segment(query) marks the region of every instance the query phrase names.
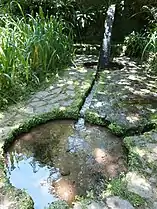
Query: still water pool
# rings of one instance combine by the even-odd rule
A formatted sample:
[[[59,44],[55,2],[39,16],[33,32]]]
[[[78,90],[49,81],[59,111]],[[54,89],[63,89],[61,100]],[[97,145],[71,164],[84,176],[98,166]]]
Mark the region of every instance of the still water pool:
[[[76,130],[74,127],[74,121],[68,120],[64,120],[62,121],[55,121],[44,124],[32,129],[29,133],[23,134],[18,137],[5,155],[6,157],[7,175],[12,185],[20,189],[25,189],[32,198],[35,205],[35,209],[42,209],[52,203],[59,199],[65,200],[70,205],[75,199],[75,195],[86,195],[86,192],[92,190],[98,195],[105,188],[103,183],[104,179],[117,176],[121,172],[126,170],[126,161],[121,139],[113,135],[105,128],[86,124],[85,129]]]

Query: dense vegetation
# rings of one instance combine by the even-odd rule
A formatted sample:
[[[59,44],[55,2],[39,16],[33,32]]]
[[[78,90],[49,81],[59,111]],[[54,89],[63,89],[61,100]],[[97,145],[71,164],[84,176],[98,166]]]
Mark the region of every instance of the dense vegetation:
[[[49,18],[44,16],[41,9],[39,14],[34,18],[32,15],[26,16],[24,14],[22,18],[12,16],[6,13],[1,16],[0,27],[0,33],[1,37],[0,44],[0,108],[11,102],[15,102],[21,98],[32,90],[43,82],[48,82],[53,79],[54,75],[58,72],[59,69],[62,69],[70,63],[73,53],[73,45],[71,32],[65,25],[62,21],[57,20],[51,16]]]
[[[0,30],[1,39],[0,42],[0,108],[24,98],[28,93],[44,83],[48,82],[54,78],[58,71],[69,64],[73,56],[73,42],[81,42],[85,43],[92,42],[101,44],[105,14],[110,3],[117,3],[117,18],[119,22],[115,27],[115,35],[114,39],[118,39],[120,32],[120,25],[123,25],[123,37],[125,38],[120,41],[126,45],[125,55],[141,59],[147,61],[151,70],[157,71],[157,10],[155,1],[141,0],[125,0],[123,5],[120,0],[113,0],[109,1],[103,0],[47,0],[17,0],[15,1],[1,0],[0,11],[1,11]],[[133,20],[141,26],[133,30],[130,26],[130,30],[125,30],[126,25],[131,25],[127,21]]]

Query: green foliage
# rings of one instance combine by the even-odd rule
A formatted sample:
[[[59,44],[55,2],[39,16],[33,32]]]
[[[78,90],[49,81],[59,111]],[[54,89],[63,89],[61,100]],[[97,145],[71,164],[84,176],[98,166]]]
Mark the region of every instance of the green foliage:
[[[102,120],[97,113],[93,112],[89,110],[87,110],[85,114],[85,120],[90,123],[92,124],[101,125],[105,125],[105,121]]]
[[[125,179],[126,178],[119,177],[119,178],[111,180],[107,186],[107,190],[105,191],[104,196],[107,194],[108,195],[115,195],[121,197],[121,198],[129,201],[132,205],[136,206],[140,206],[144,205],[145,202],[143,198],[136,194],[128,191],[127,188],[127,183]]]
[[[125,38],[124,44],[126,45],[126,49],[125,53],[127,56],[139,58],[143,59],[147,59],[149,64],[149,68],[152,70],[157,71],[157,11],[156,7],[153,7],[151,6],[153,2],[146,5],[143,5],[144,2],[140,2],[141,6],[141,12],[145,14],[145,19],[148,22],[147,27],[144,32],[138,33],[140,32],[132,32],[129,36]],[[136,15],[139,13],[135,14]]]
[[[157,8],[153,7],[150,8],[146,6],[144,8],[146,9],[149,14],[149,19],[148,17],[149,23],[149,28],[148,41],[143,51],[142,57],[143,56],[144,56],[147,51],[149,52],[149,60],[148,58],[149,65],[151,69],[151,70],[156,71],[157,71]]]
[[[124,131],[122,127],[114,123],[110,123],[112,124],[109,124],[108,128],[112,131],[111,132],[119,136],[122,135],[123,135]]]
[[[1,0],[2,3],[7,9],[9,11],[14,15],[21,15],[21,11],[18,6],[19,3],[25,15],[26,14],[30,14],[34,17],[38,12],[39,14],[39,8],[41,7],[45,16],[49,15],[47,16],[53,15],[56,19],[61,19],[72,28],[74,33],[76,36],[77,41],[80,40],[85,39],[86,36],[90,36],[94,37],[97,34],[101,35],[100,34],[100,28],[102,33],[104,22],[104,17],[108,6],[111,1],[101,0],[96,1],[76,0],[14,0],[16,1],[12,0],[6,1],[8,0]]]
[[[14,140],[16,137],[22,133],[26,133],[27,132],[32,128],[38,125],[43,124],[51,120],[64,119],[78,119],[78,116],[79,106],[77,111],[75,108],[75,114],[73,111],[73,107],[69,107],[71,108],[57,108],[52,110],[52,112],[44,113],[44,114],[32,117],[31,119],[26,121],[17,128],[13,129],[11,133],[10,132],[5,142],[3,147],[4,151],[6,151],[10,145]]]
[[[153,53],[155,54],[151,53],[149,57],[149,65],[152,71],[156,73],[157,71],[157,53]]]
[[[141,34],[138,32],[133,32],[127,37],[125,37],[124,45],[126,45],[126,48],[125,55],[132,57],[141,58],[143,51],[147,43],[147,37],[146,39],[145,35]]]
[[[55,202],[48,207],[44,209],[70,209],[70,208],[66,202],[62,201],[57,201]]]
[[[26,22],[26,17],[14,19],[9,15],[2,15],[0,23],[0,33],[1,37],[0,46],[0,107],[11,102],[15,102],[28,89],[39,86],[43,81],[47,82],[56,74],[58,70],[62,69],[70,63],[73,53],[73,43],[71,37],[71,31],[67,32],[68,30],[61,21],[56,21],[53,17],[48,18],[44,18],[41,9],[40,15],[35,18],[29,16]],[[66,35],[64,32],[66,29]]]

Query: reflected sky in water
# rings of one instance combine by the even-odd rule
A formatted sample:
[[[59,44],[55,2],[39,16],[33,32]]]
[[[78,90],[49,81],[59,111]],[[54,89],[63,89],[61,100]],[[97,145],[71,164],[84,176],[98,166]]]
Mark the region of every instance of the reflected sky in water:
[[[86,125],[84,129],[76,130],[74,128],[74,121],[68,121],[53,121],[39,126],[30,130],[30,132],[23,134],[17,138],[6,154],[6,164],[8,172],[7,174],[12,185],[20,189],[25,189],[27,193],[31,196],[35,204],[35,209],[44,209],[44,207],[48,207],[48,204],[60,199],[65,200],[70,205],[74,200],[75,195],[85,196],[87,191],[95,190],[96,194],[101,193],[101,189],[104,190],[104,186],[102,182],[103,179],[116,176],[121,172],[126,170],[125,161],[122,145],[122,140],[113,135],[106,129],[102,127]],[[56,197],[57,194],[59,198]]]
[[[16,164],[14,160],[14,169],[11,169],[10,165],[11,165],[9,162],[9,166],[8,170],[12,170],[10,175],[9,178],[11,183],[12,181],[12,185],[20,189],[25,189],[29,194],[32,198],[35,204],[34,203],[34,208],[37,209],[42,209],[47,206],[48,206],[48,204],[57,200],[58,200],[54,195],[50,194],[49,190],[51,186],[49,182],[49,178],[51,173],[51,168],[50,170],[47,166],[41,167],[40,166],[36,161],[34,165],[32,165],[33,158],[32,157],[21,160],[17,163]],[[58,177],[57,173],[53,174],[54,179]]]

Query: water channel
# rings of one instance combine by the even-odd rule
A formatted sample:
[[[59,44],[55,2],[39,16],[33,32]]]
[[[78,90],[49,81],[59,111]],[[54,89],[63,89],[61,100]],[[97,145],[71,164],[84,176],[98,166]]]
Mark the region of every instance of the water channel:
[[[70,206],[74,200],[76,195],[82,196],[86,195],[87,191],[93,191],[95,195],[99,195],[104,189],[104,182],[106,179],[115,177],[120,173],[126,170],[126,161],[121,139],[111,134],[106,128],[102,127],[85,124],[84,115],[86,110],[89,106],[97,85],[96,80],[80,111],[80,117],[77,122],[69,120],[52,121],[34,128],[28,133],[23,134],[18,137],[5,155],[6,159],[7,173],[9,179],[12,185],[20,189],[25,189],[32,198],[34,202],[34,209],[42,209],[52,203],[59,199],[65,200]],[[108,64],[109,53],[112,25],[114,19],[115,5],[109,7],[105,24],[105,29],[102,49],[103,53],[100,54],[101,62],[103,61]]]

